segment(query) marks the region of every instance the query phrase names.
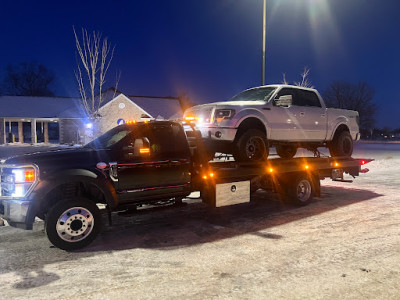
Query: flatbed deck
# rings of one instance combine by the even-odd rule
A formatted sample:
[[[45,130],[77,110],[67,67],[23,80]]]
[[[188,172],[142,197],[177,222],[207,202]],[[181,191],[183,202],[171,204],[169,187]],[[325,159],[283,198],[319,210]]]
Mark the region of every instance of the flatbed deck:
[[[335,158],[331,157],[297,157],[292,159],[275,158],[269,159],[264,162],[258,162],[238,163],[234,161],[213,162],[209,162],[209,169],[214,175],[213,177],[219,180],[230,180],[234,178],[239,179],[243,179],[255,176],[270,174],[282,174],[302,171],[317,172],[321,179],[328,177],[331,177],[332,170],[340,169],[354,177],[359,175],[360,172],[366,172],[361,169],[363,165],[373,160],[371,159],[353,158],[339,157]]]

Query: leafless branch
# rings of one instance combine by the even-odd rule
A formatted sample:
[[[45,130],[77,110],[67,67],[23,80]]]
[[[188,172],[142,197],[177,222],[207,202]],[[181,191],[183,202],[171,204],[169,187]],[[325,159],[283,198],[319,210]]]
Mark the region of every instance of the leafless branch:
[[[298,86],[309,88],[313,88],[313,86],[311,82],[308,77],[310,72],[310,68],[306,67],[304,67],[304,69],[302,73],[300,74],[302,79],[302,81],[300,82],[294,82],[295,85]]]
[[[282,80],[282,84],[288,85],[288,82],[286,78],[286,74],[284,73],[282,73],[283,79]]]
[[[106,76],[113,58],[115,47],[111,47],[107,38],[103,39],[101,33],[93,31],[90,35],[86,29],[82,28],[81,38],[79,38],[73,26],[76,47],[79,58],[80,58],[77,63],[77,69],[75,73],[83,104],[89,117],[94,118],[97,114],[103,100],[102,95],[104,86],[106,82]]]

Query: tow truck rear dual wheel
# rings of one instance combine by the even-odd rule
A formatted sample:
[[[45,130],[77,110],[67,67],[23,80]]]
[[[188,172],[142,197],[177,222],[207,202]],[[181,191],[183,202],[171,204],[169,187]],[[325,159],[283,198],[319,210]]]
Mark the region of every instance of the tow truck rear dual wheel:
[[[301,173],[297,174],[294,174],[285,178],[281,182],[281,195],[283,196],[283,200],[293,205],[300,206],[305,206],[312,202],[315,193],[314,188],[314,184],[311,176],[307,173]]]
[[[336,157],[342,156],[345,157],[351,157],[351,156],[353,152],[353,141],[351,136],[349,132],[347,131],[342,131],[342,132],[335,134],[334,139],[330,142],[329,147],[329,149],[331,156]]]
[[[236,145],[236,150],[234,153],[234,157],[236,161],[259,161],[267,159],[269,152],[267,141],[265,135],[262,131],[255,129],[251,129],[244,132],[238,139]]]
[[[85,198],[81,198],[77,199],[68,199],[60,201],[53,206],[48,213],[46,219],[45,227],[48,238],[53,245],[64,250],[74,250],[82,248],[90,244],[95,238],[99,232],[101,227],[102,219],[100,211],[95,203]]]

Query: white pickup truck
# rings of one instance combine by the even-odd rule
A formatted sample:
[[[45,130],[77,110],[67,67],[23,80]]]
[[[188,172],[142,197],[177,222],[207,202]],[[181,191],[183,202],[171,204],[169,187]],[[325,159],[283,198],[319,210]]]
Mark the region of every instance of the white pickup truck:
[[[359,115],[357,111],[327,108],[318,90],[288,85],[268,85],[248,89],[238,94],[228,101],[211,103],[192,107],[185,111],[184,117],[187,122],[195,122],[197,127],[201,131],[203,139],[207,141],[212,153],[217,152],[234,154],[235,160],[242,161],[264,160],[269,154],[269,147],[274,146],[279,156],[283,158],[292,158],[300,147],[316,152],[318,147],[328,147],[332,156],[351,157],[353,150],[353,140],[359,140]]]

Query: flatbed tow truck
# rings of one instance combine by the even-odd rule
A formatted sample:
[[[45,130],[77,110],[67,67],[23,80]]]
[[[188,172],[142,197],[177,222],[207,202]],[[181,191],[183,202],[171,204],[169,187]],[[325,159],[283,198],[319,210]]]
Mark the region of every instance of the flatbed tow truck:
[[[104,205],[108,214],[110,226],[112,212],[128,212],[140,207],[163,204],[180,203],[194,191],[200,191],[200,199],[212,208],[250,202],[250,194],[261,188],[279,193],[283,201],[302,206],[309,204],[315,196],[320,196],[320,180],[327,178],[337,181],[349,182],[343,178],[346,173],[354,177],[369,171],[363,166],[372,160],[341,157],[302,157],[287,159],[279,158],[256,162],[238,162],[227,160],[209,160],[201,135],[193,126],[183,126],[180,122],[168,121],[152,121],[121,125],[113,129],[81,148],[72,150],[61,150],[18,156],[2,160],[0,164],[0,216],[12,226],[30,230],[36,217],[44,220],[46,233],[52,244],[62,249],[69,250],[79,249],[88,245],[95,239],[102,225],[102,218],[99,206]]]

